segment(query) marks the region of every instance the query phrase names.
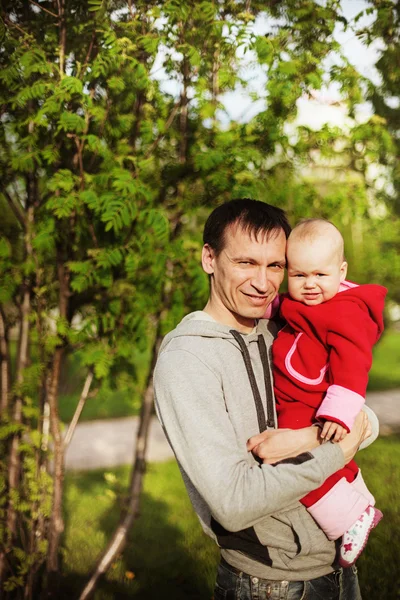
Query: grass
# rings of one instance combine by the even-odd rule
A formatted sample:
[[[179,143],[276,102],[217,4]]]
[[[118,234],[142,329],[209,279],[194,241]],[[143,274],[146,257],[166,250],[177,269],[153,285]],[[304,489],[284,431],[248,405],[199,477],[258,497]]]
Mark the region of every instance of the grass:
[[[148,352],[139,352],[132,349],[135,365],[133,373],[127,374],[112,382],[113,387],[103,383],[95,390],[93,385],[80,418],[80,422],[98,419],[105,419],[125,417],[139,414],[141,402],[147,376],[149,359]],[[59,397],[59,412],[61,421],[68,423],[72,418],[82,391],[87,371],[86,367],[82,366],[78,353],[68,355],[63,365],[60,378]]]
[[[377,506],[383,511],[384,518],[371,535],[366,548],[358,563],[363,595],[364,598],[374,598],[374,600],[398,600],[400,596],[400,571],[398,565],[398,561],[400,554],[400,505],[398,500],[400,492],[400,436],[395,436],[380,438],[371,446],[357,455],[357,461],[363,472],[364,478],[369,488],[375,497]]]
[[[135,366],[131,376],[126,374],[113,383],[113,387],[104,383],[100,385],[95,394],[88,397],[79,421],[88,421],[96,419],[105,419],[125,417],[135,415],[139,413],[148,370],[149,357],[147,352],[139,352],[132,349]],[[79,355],[75,353],[68,356],[64,365],[60,381],[59,400],[60,419],[65,423],[69,422],[72,418],[82,390],[86,374],[86,368],[81,365]]]
[[[382,390],[400,388],[400,370],[398,367],[400,363],[400,332],[392,329],[387,331],[383,336],[381,341],[377,345],[374,350],[373,364],[370,373],[368,389],[370,391]]]
[[[170,463],[150,464],[146,475],[140,516],[132,530],[126,550],[113,566],[97,590],[95,600],[129,599],[154,600],[165,597],[175,600],[211,600],[218,554],[215,546],[202,531],[189,501],[176,464]],[[105,546],[117,521],[119,509],[128,480],[128,468],[120,468],[105,475],[101,472],[67,474],[65,508],[67,516],[66,522],[63,594],[59,599],[75,597],[87,579],[97,556]],[[398,558],[400,550],[400,506],[397,500],[400,494],[400,436],[380,438],[372,447],[359,454],[359,461],[365,480],[376,497],[377,505],[384,513],[384,519],[372,534],[366,549],[358,563],[363,597],[377,600],[399,600],[400,572],[398,568]]]
[[[218,555],[216,547],[203,533],[189,501],[177,466],[173,461],[162,464],[150,464],[145,479],[140,516],[132,530],[127,548],[123,555],[112,567],[96,593],[95,600],[111,600],[117,598],[136,598],[142,600],[158,600],[162,597],[178,600],[204,600],[210,598]],[[122,490],[126,489],[128,478],[128,468],[119,468],[107,474],[98,472],[67,474],[65,506],[67,517],[66,522],[63,594],[60,598],[76,597],[92,569],[97,556],[104,548],[117,522],[120,506],[124,499]]]

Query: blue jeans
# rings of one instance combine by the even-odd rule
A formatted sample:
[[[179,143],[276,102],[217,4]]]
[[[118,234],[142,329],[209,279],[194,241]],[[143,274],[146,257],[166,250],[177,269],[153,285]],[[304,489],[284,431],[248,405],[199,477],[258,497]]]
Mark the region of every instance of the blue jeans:
[[[333,573],[308,581],[274,581],[253,577],[236,569],[221,559],[218,569],[216,583],[214,591],[214,600],[362,600],[358,580],[356,567],[341,568]]]

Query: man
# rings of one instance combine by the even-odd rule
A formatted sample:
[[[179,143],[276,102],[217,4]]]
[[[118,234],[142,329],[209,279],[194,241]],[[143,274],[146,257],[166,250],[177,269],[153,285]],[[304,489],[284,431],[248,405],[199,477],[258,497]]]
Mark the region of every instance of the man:
[[[360,415],[353,430],[342,442],[321,444],[317,426],[295,431],[277,430],[270,363],[270,348],[277,331],[276,323],[261,318],[277,294],[284,275],[286,239],[291,229],[282,210],[258,201],[243,199],[223,204],[213,211],[205,226],[202,259],[203,270],[210,276],[210,296],[205,308],[189,315],[165,338],[160,351],[154,379],[157,412],[177,459],[191,500],[204,529],[221,547],[221,559],[213,598],[261,599],[340,598],[345,591],[347,600],[357,600],[361,598],[355,569],[337,569],[335,542],[330,542],[298,500],[321,485],[326,478],[352,459],[360,443],[371,434],[366,415]]]

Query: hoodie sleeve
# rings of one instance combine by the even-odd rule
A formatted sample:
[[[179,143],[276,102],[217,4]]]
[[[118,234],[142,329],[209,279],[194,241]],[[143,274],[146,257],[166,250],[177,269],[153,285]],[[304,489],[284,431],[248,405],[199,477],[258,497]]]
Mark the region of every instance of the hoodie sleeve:
[[[378,329],[376,323],[370,316],[367,309],[354,302],[339,302],[329,326],[326,339],[329,349],[329,363],[330,385],[316,415],[316,419],[334,421],[340,424],[350,431],[354,423],[354,419],[364,404],[369,372],[372,362],[372,347],[377,339]]]
[[[302,454],[300,459],[291,464],[267,465],[259,466],[247,452],[245,447],[239,448],[234,429],[226,409],[221,381],[216,373],[197,356],[186,350],[178,349],[168,349],[159,356],[154,375],[155,399],[157,413],[170,444],[181,467],[194,487],[207,504],[214,518],[229,531],[239,531],[251,526],[268,515],[278,511],[298,500],[310,491],[320,486],[326,478],[344,466],[344,456],[338,445],[329,443],[322,445],[311,452]]]

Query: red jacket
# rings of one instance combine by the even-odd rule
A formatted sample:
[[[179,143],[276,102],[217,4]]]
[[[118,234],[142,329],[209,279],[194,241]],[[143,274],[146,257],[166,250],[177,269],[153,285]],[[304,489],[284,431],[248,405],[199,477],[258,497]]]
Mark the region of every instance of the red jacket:
[[[274,381],[279,427],[299,428],[309,426],[317,417],[339,422],[349,430],[364,401],[372,359],[372,347],[382,334],[384,300],[387,290],[382,286],[371,284],[359,286],[346,281],[343,290],[330,300],[319,305],[308,306],[285,296],[281,306],[281,314],[287,323],[279,333],[272,349],[273,355]]]
[[[371,284],[359,286],[346,281],[339,293],[327,302],[309,307],[286,296],[282,302],[281,313],[287,323],[279,333],[272,347],[275,391],[279,427],[300,428],[310,426],[318,417],[338,422],[350,430],[357,414],[364,403],[369,371],[372,361],[372,347],[383,331],[383,311],[386,288]],[[307,507],[312,506],[323,496],[344,476],[351,483],[359,472],[355,461],[350,461],[346,466],[329,477],[321,486],[300,500]]]

